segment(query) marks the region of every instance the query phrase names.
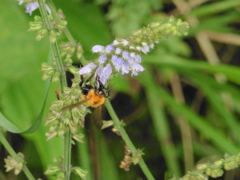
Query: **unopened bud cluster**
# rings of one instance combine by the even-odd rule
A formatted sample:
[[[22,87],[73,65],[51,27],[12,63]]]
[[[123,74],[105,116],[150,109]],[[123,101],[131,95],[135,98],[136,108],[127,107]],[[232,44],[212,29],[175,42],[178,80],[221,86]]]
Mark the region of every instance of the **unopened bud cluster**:
[[[50,175],[55,176],[57,180],[64,180],[65,178],[64,169],[62,167],[63,159],[61,158],[57,158],[55,159],[54,160],[54,164],[50,165],[48,165],[48,167],[44,174],[46,175]],[[79,167],[73,167],[72,166],[71,171],[77,175],[82,179],[86,179],[87,171]]]
[[[29,31],[37,31],[36,40],[41,40],[48,32],[49,36],[49,39],[52,44],[56,42],[57,38],[65,28],[67,24],[67,21],[63,19],[58,20],[54,20],[51,16],[48,17],[50,17],[52,29],[47,29],[47,28],[44,24],[42,18],[39,16],[35,16],[34,19],[34,21],[29,23],[30,26]]]
[[[6,164],[5,163],[6,172],[8,172],[12,170],[14,170],[14,174],[17,175],[22,171],[24,160],[24,155],[22,153],[18,153],[18,158],[19,156],[20,161],[18,161],[11,156],[9,156],[6,158],[4,160]]]
[[[56,177],[56,179],[60,180],[64,180],[64,176],[65,177],[63,169],[61,168],[62,164],[62,160],[63,162],[62,158],[56,158],[52,161],[54,161],[54,164],[50,165],[48,165],[47,170],[43,173],[46,175],[51,175]]]
[[[137,152],[133,154],[127,145],[125,147],[125,152],[123,160],[120,162],[120,166],[118,166],[126,171],[129,171],[130,165],[133,164],[135,165],[138,164],[142,157],[143,153],[141,150],[137,150]]]
[[[79,87],[80,79],[79,75],[75,75],[77,76],[73,79],[72,87],[70,88],[64,88],[63,93],[59,94],[59,100],[53,102],[50,108],[50,113],[47,117],[46,121],[46,125],[50,126],[49,130],[46,134],[48,138],[49,139],[50,139],[56,136],[63,136],[69,129],[70,131],[73,139],[79,142],[82,142],[83,136],[83,135],[79,133],[79,128],[83,128],[84,126],[84,122],[86,114],[90,112],[90,111],[87,106],[88,105],[83,104],[78,106],[79,107],[68,108],[70,109],[63,110],[63,108],[73,104],[80,101],[81,99],[80,100],[81,91]]]
[[[216,161],[212,163],[209,162],[200,164],[197,165],[196,170],[188,172],[186,175],[179,179],[175,178],[170,179],[173,180],[206,180],[209,178],[207,177],[217,178],[222,176],[224,172],[224,170],[231,170],[236,168],[239,167],[240,163],[240,152],[239,154],[231,156],[227,154],[224,157],[224,159],[221,159]]]
[[[132,76],[137,76],[139,72],[145,71],[141,64],[142,59],[141,56],[142,53],[146,54],[150,52],[159,41],[166,38],[170,36],[177,36],[186,35],[188,31],[189,25],[187,22],[182,22],[181,20],[171,17],[159,22],[151,24],[147,27],[134,32],[129,38],[123,39],[118,38],[113,41],[113,43],[106,46],[96,45],[92,48],[92,53],[99,53],[98,62],[94,63],[92,62],[83,67],[79,72],[80,75],[89,75],[94,72],[96,77],[97,75],[103,84],[106,84],[110,77],[110,75],[117,74],[115,73],[126,74],[131,73]]]

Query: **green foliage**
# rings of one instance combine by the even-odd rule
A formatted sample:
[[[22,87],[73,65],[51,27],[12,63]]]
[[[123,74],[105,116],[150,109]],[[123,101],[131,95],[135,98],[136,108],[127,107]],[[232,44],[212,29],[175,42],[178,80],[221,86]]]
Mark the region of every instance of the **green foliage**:
[[[115,77],[111,83],[111,95],[113,106],[120,118],[124,120],[125,128],[136,147],[142,149],[143,155],[141,154],[151,172],[156,179],[169,179],[173,177],[185,179],[206,179],[209,175],[213,178],[227,175],[227,170],[234,169],[238,173],[239,158],[240,128],[239,120],[240,106],[240,93],[238,88],[240,84],[239,47],[231,44],[231,35],[239,39],[239,0],[210,1],[196,6],[187,12],[179,13],[181,8],[172,1],[144,0],[116,0],[112,1],[106,0],[85,1],[71,0],[58,0],[54,2],[57,8],[62,9],[68,23],[59,24],[65,26],[79,43],[71,49],[65,49],[64,64],[73,62],[78,64],[82,54],[87,60],[96,58],[90,51],[92,46],[97,44],[106,45],[116,38],[127,38],[152,19],[170,15],[179,16],[190,22],[190,29],[189,36],[182,38],[176,37],[161,41],[150,54],[144,56],[143,60],[145,71],[137,77],[121,76]],[[37,173],[46,171],[48,165],[53,164],[53,159],[63,155],[62,138],[54,138],[48,141],[45,134],[49,128],[44,126],[46,117],[49,112],[48,108],[52,102],[56,100],[55,89],[60,88],[60,84],[47,85],[42,79],[41,66],[43,62],[47,62],[49,50],[48,38],[41,36],[41,41],[36,41],[36,32],[28,32],[30,21],[34,22],[34,16],[40,14],[35,10],[32,17],[24,13],[24,7],[18,5],[16,1],[2,1],[0,8],[0,48],[0,79],[1,83],[0,90],[0,126],[11,132],[19,133],[23,132],[33,125],[28,134],[22,134],[23,139],[7,133],[9,139],[13,142],[15,137],[21,143],[13,147],[22,151],[31,169],[37,169]],[[89,128],[95,125],[91,122],[84,130],[80,129],[80,134],[85,134],[84,143],[77,143],[72,151],[74,172],[85,177],[85,168],[88,172],[85,179],[90,180],[98,174],[100,179],[123,179],[130,180],[140,178],[145,179],[138,166],[131,165],[128,172],[118,169],[124,155],[124,143],[118,135],[107,128],[102,131]],[[210,31],[219,33],[218,42],[209,41],[214,48],[209,48],[207,53],[195,38],[195,36]],[[100,168],[97,174],[91,165],[91,156],[94,151],[98,154]],[[219,56],[220,62],[211,64],[206,53]],[[74,48],[79,52],[71,61],[67,58],[68,54],[72,54]],[[58,35],[59,41],[68,41],[63,32]],[[92,144],[92,134],[95,134],[95,150]],[[223,36],[227,36],[229,45],[223,41]],[[192,23],[190,18],[197,18],[198,23]],[[0,165],[0,172],[6,176],[2,165]],[[35,150],[23,150],[33,145]],[[45,80],[52,75],[48,70],[50,74],[45,74]],[[224,153],[230,154],[221,159]],[[73,175],[72,180],[80,178]],[[83,49],[77,49],[81,44]],[[104,120],[110,120],[107,115]],[[0,153],[4,152],[1,146]],[[59,177],[64,175],[58,172]],[[53,44],[57,39],[53,38]],[[61,49],[65,48],[63,43]],[[40,157],[37,161],[35,157]],[[50,176],[45,176],[50,180]]]

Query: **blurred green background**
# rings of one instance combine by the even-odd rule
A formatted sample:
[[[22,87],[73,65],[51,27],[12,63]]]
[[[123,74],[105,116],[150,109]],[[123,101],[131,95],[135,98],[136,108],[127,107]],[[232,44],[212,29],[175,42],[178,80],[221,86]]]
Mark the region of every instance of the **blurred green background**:
[[[166,40],[162,40],[150,54],[143,56],[143,64],[146,70],[137,77],[124,76],[113,79],[111,101],[118,115],[126,124],[126,130],[136,147],[143,150],[144,154],[143,158],[156,179],[168,179],[174,175],[182,176],[200,162],[213,161],[222,158],[225,153],[234,154],[240,152],[240,124],[239,120],[240,104],[240,93],[239,89],[240,81],[240,47],[240,0],[187,0],[112,0],[54,0],[55,6],[63,11],[68,22],[68,27],[74,38],[82,44],[85,58],[90,60],[97,57],[91,53],[91,47],[97,44],[105,46],[113,41],[116,37],[128,37],[133,31],[145,26],[149,23],[171,15],[189,22],[191,28],[188,36],[179,38],[170,38]],[[6,1],[1,0],[0,5],[0,111],[17,126],[23,130],[27,129],[36,119],[42,107],[45,83],[42,79],[41,63],[47,61],[49,45],[46,37],[39,42],[35,40],[35,33],[27,31],[29,27],[29,21],[33,21],[33,17],[39,14],[38,10],[34,11],[32,16],[26,15],[24,6],[19,6],[17,1],[12,0]],[[61,156],[62,150],[62,138],[57,138],[47,141],[45,134],[48,129],[43,118],[42,124],[38,130],[32,134],[20,135],[6,132],[6,137],[16,152],[23,152],[28,166],[35,176],[44,179],[55,179],[42,175],[48,164],[52,164],[54,158]],[[124,155],[124,142],[109,128],[102,131],[98,128],[96,150],[99,154],[100,180],[136,180],[146,179],[138,166],[131,166],[129,172],[120,169],[119,165]],[[91,156],[88,149],[88,140],[91,136],[91,124],[84,130],[86,142],[73,146],[73,164],[81,166],[89,170],[88,179],[93,179],[92,168],[88,161]],[[3,160],[8,154],[0,144],[0,180],[27,179],[23,173],[16,177],[11,172],[6,174]],[[234,180],[240,179],[240,170],[236,169],[225,173],[221,179]],[[55,98],[55,90],[60,85],[52,84],[47,101],[46,114],[48,113],[48,107]],[[62,35],[58,41],[67,41]],[[109,120],[107,112],[103,119]],[[73,175],[72,180],[79,178]],[[89,157],[82,156],[89,153]]]

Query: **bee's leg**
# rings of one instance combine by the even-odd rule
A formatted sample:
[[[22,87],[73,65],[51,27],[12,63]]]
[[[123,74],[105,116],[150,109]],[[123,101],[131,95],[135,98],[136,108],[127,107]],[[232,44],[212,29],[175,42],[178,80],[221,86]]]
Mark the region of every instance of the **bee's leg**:
[[[94,77],[95,73],[96,72],[92,73],[90,77],[86,80],[86,84],[87,83]]]
[[[81,88],[84,82],[84,76],[82,75],[80,77],[81,79],[81,81],[79,85]]]

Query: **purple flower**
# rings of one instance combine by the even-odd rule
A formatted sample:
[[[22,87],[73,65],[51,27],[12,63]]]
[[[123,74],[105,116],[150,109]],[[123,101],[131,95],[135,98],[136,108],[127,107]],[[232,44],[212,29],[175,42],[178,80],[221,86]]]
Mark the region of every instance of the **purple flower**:
[[[93,63],[90,63],[88,64],[79,70],[78,73],[81,75],[86,74],[90,74],[94,68],[96,68],[97,65]]]
[[[118,59],[118,56],[117,55],[113,55],[111,60],[112,60],[113,63],[116,63]]]
[[[32,12],[37,9],[39,8],[39,6],[38,2],[32,2],[34,3],[30,3],[26,5],[26,11],[25,12],[30,14],[28,15],[32,15]]]
[[[100,64],[104,63],[107,59],[107,57],[104,53],[104,55],[101,55],[99,58],[99,60]]]
[[[144,71],[144,69],[140,64],[136,63],[132,63],[131,65],[130,63],[130,68],[133,70],[131,71],[138,72]]]
[[[125,61],[122,62],[121,71],[122,76],[124,74],[128,74],[129,72],[129,64]]]
[[[37,9],[39,8],[39,6],[38,2],[32,2],[34,3],[30,3],[26,5],[26,11],[25,12],[30,14],[28,15],[32,15],[32,12]],[[51,11],[48,5],[46,4],[45,3],[45,7],[49,14],[51,14]],[[24,1],[19,1],[20,6],[23,2]]]
[[[124,59],[128,59],[129,57],[129,52],[127,51],[123,51],[122,56]]]
[[[105,51],[107,52],[105,53],[110,53],[115,49],[114,45],[107,45]]]
[[[113,61],[113,64],[115,68],[115,69],[119,71],[121,68],[123,64],[124,60],[122,58],[118,58],[114,63]]]
[[[98,45],[96,45],[92,47],[92,52],[95,53],[103,53],[104,51],[104,46]]]
[[[110,64],[109,65],[108,63],[106,67],[101,66],[97,69],[96,74],[99,78],[102,84],[105,85],[110,76],[112,72],[112,68]]]
[[[103,73],[107,76],[109,77],[110,76],[112,72],[112,68],[110,64],[106,64],[108,65],[104,68]]]
[[[131,74],[131,76],[137,76],[138,74],[138,72],[133,71]]]
[[[135,61],[138,63],[141,63],[141,56],[140,55],[136,55],[135,57]]]
[[[149,46],[145,46],[143,47],[142,47],[141,51],[145,54],[147,54],[150,50]]]

